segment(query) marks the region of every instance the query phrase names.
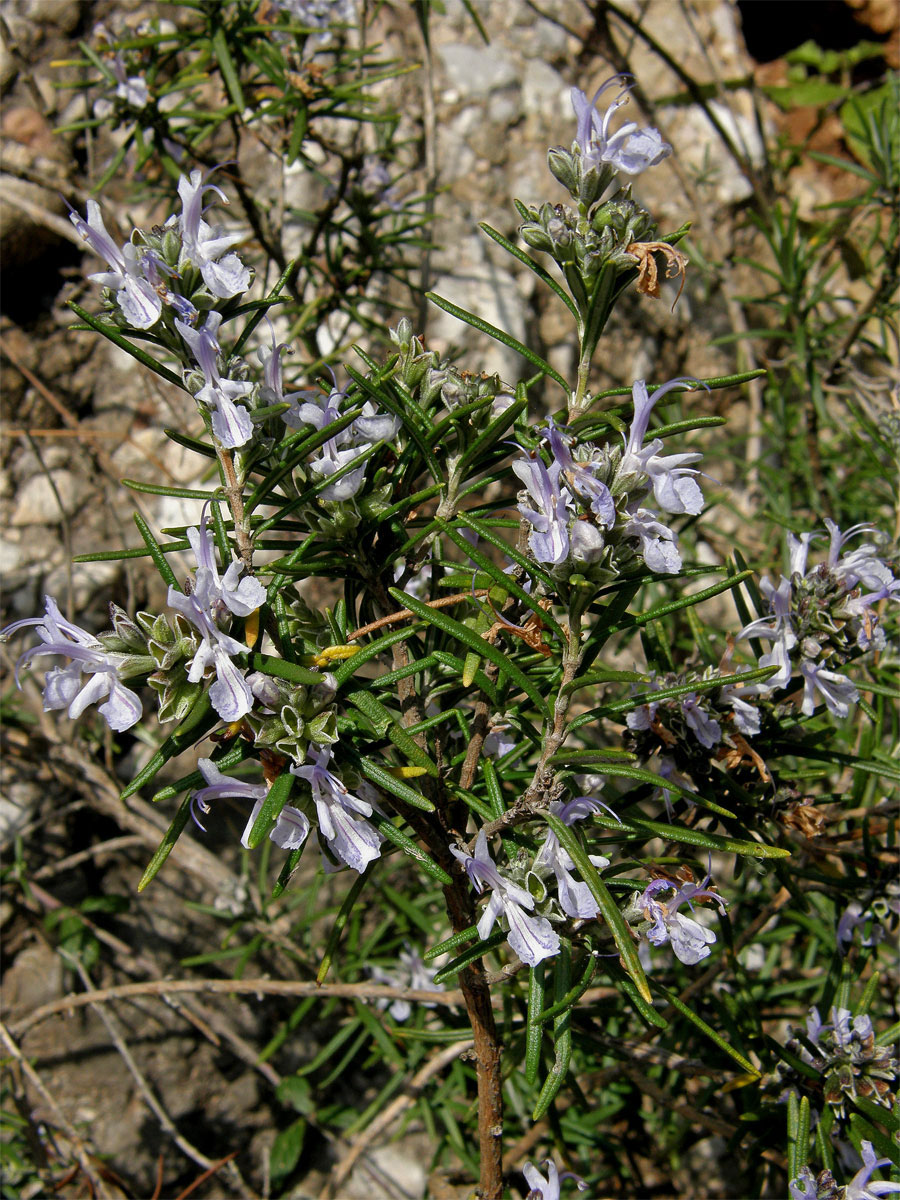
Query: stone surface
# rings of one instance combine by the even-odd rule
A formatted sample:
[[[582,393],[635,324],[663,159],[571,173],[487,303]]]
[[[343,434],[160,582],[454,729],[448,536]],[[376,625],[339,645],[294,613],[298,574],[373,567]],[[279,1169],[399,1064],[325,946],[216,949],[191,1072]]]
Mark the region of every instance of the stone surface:
[[[18,493],[9,522],[15,527],[43,524],[55,515],[62,518],[74,516],[88,494],[85,484],[72,470],[56,469],[44,474],[36,475],[27,481]]]

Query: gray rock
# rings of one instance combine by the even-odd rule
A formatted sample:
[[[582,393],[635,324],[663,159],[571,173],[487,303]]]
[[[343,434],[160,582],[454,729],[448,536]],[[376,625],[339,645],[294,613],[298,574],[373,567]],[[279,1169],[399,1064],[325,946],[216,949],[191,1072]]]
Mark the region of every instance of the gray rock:
[[[517,70],[511,59],[495,49],[458,43],[438,47],[437,51],[450,85],[461,97],[483,97],[496,90],[517,85]]]
[[[18,494],[10,519],[12,526],[18,527],[48,523],[54,524],[62,517],[71,517],[78,511],[87,496],[89,489],[87,482],[72,471],[64,469],[56,469],[44,474],[35,475],[28,479]]]

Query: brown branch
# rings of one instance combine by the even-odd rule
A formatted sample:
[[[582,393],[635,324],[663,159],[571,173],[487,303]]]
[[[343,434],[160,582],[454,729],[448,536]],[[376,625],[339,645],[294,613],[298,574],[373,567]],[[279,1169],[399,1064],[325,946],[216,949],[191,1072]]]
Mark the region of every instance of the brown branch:
[[[403,609],[378,619],[357,629],[346,636],[348,642],[378,630],[389,624],[393,624],[416,616],[410,609]],[[489,589],[475,589],[434,600],[423,602],[430,608],[438,609],[477,597],[488,596]]]
[[[246,527],[242,484],[238,481],[234,466],[233,455],[230,451],[224,448],[214,439],[215,450],[225,478],[224,492],[232,514],[236,542],[241,561],[247,571],[252,570],[252,542]]]
[[[87,990],[85,994],[87,1000],[96,1011],[110,1038],[131,1076],[144,1102],[156,1118],[160,1125],[187,1158],[207,1171],[215,1166],[212,1161],[184,1137],[140,1069],[114,1016],[97,1001],[97,992],[83,964],[73,956],[66,956],[70,965],[74,965],[83,984]],[[235,1164],[229,1163],[232,1182],[240,1187],[240,1196],[255,1198],[255,1193],[247,1186]]]
[[[136,834],[128,834],[95,844],[55,862],[49,863],[35,871],[30,880],[47,879],[71,869],[83,862],[102,855],[115,852],[134,846],[143,844],[143,838]]]
[[[468,790],[472,785],[485,738],[488,732],[491,707],[488,698],[482,693],[476,701],[471,735],[464,762],[460,774],[460,786]],[[492,662],[487,664],[486,675],[493,682],[499,674],[499,667]]]
[[[142,996],[155,996],[165,998],[170,995],[198,993],[236,995],[276,995],[296,997],[313,996],[359,1000],[400,999],[415,1003],[428,1003],[452,1006],[462,1004],[463,996],[460,991],[441,991],[434,989],[411,989],[371,983],[318,984],[314,981],[301,981],[258,979],[216,979],[157,980],[117,985],[84,993],[75,993],[41,1006],[23,1018],[10,1022],[11,1028],[19,1038],[31,1028],[54,1015],[89,1005]]]
[[[203,1183],[205,1182],[215,1174],[224,1166],[229,1163],[235,1158],[238,1152],[234,1151],[214,1163],[177,1196],[174,1200],[184,1200]]]
[[[161,998],[175,1014],[185,1020],[213,1045],[220,1049],[223,1040],[228,1043],[236,1057],[247,1066],[261,1075],[274,1088],[281,1083],[281,1076],[268,1062],[260,1061],[258,1053],[231,1025],[223,1013],[207,1008],[199,1002],[185,999],[177,1000],[168,992]],[[91,920],[88,915],[81,913],[79,918],[99,941],[114,951],[118,965],[124,969],[128,964],[132,969],[156,980],[162,980],[163,973],[154,959],[139,953],[135,955],[129,945]],[[40,912],[40,906],[52,912],[64,907],[62,903],[35,882],[39,871],[29,883],[29,895],[40,904],[27,905],[32,911]]]

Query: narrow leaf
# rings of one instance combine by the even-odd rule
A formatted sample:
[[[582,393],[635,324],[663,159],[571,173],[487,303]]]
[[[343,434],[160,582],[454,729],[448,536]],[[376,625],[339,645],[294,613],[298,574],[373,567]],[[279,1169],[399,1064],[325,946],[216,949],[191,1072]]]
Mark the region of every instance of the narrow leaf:
[[[282,810],[288,802],[296,777],[288,770],[284,770],[272,783],[247,839],[250,849],[255,849],[274,826]]]
[[[544,698],[531,679],[506,655],[498,648],[464,625],[442,611],[433,609],[416,598],[395,588],[389,588],[391,595],[418,616],[439,628],[449,636],[491,661],[507,674],[508,678],[528,696],[545,718],[549,720],[549,711]]]
[[[140,513],[134,512],[133,517],[136,525],[144,540],[150,555],[161,577],[166,584],[179,592],[183,591],[152,532]]]
[[[582,878],[587,884],[613,936],[623,966],[634,982],[641,996],[649,1003],[651,996],[643,967],[640,962],[633,936],[616,903],[573,830],[552,813],[547,812],[542,816],[573,860]]]
[[[186,390],[181,378],[150,355],[136,346],[120,333],[117,329],[90,315],[73,301],[69,301],[68,305],[82,321],[146,367],[177,387],[182,391]]]
[[[443,886],[449,886],[452,881],[449,875],[428,855],[420,848],[418,844],[401,831],[390,819],[374,811],[369,820],[385,838],[416,862],[421,869]]]
[[[193,706],[176,731],[166,739],[147,764],[122,792],[120,798],[124,800],[139,790],[154,777],[167,761],[190,746],[201,740],[219,720],[219,716],[211,706],[208,691],[202,691],[198,696]]]
[[[517,352],[540,371],[558,383],[568,397],[571,390],[565,379],[548,363],[534,352],[503,331],[478,317],[429,291],[427,298],[438,307],[473,327]]]
[[[427,812],[434,812],[434,806],[428,799],[405,783],[393,776],[387,768],[367,758],[360,758],[359,763],[359,768],[366,777],[372,782],[416,809]]]
[[[137,892],[142,892],[153,879],[162,867],[189,820],[191,812],[191,797],[187,796],[181,804],[177,813],[166,831],[160,844],[145,870],[137,887]]]

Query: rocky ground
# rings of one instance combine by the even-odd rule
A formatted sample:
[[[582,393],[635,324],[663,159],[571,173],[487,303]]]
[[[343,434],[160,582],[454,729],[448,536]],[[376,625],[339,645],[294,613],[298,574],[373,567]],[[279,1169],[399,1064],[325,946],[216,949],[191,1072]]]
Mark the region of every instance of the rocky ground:
[[[230,843],[184,838],[151,893],[135,897],[135,885],[170,816],[136,797],[122,806],[118,783],[145,753],[138,744],[127,762],[112,761],[109,743],[87,747],[67,722],[43,715],[34,684],[17,697],[8,679],[3,703],[24,705],[29,725],[14,721],[5,732],[0,816],[6,876],[0,916],[4,961],[2,1004],[12,1041],[5,1046],[4,1107],[19,1114],[36,1166],[49,1168],[62,1197],[88,1195],[88,1175],[110,1195],[177,1197],[208,1172],[192,1194],[210,1198],[268,1194],[267,1152],[290,1117],[275,1095],[279,1080],[309,1058],[330,1026],[313,1015],[263,1064],[258,1052],[297,1002],[261,996],[142,997],[128,1004],[79,1008],[30,1025],[30,1014],[74,991],[187,976],[183,961],[219,943],[222,912],[251,909],[256,898]],[[545,149],[573,136],[567,90],[577,84],[589,93],[615,70],[636,75],[643,112],[676,148],[671,159],[639,180],[635,191],[668,230],[691,218],[702,253],[673,312],[674,284],[657,302],[634,296],[619,312],[595,376],[599,387],[643,376],[714,375],[734,368],[734,348],[711,342],[742,327],[740,296],[749,280],[737,260],[758,252],[739,218],[753,181],[729,158],[701,106],[673,100],[685,86],[644,33],[695,81],[729,86],[715,111],[754,169],[762,169],[765,139],[805,134],[803,113],[787,119],[744,84],[783,78],[783,52],[817,31],[765,46],[774,5],[717,0],[621,0],[620,11],[640,25],[640,34],[604,6],[569,0],[475,2],[491,40],[486,47],[460,0],[435,17],[429,53],[401,0],[381,6],[378,18],[391,53],[424,69],[393,84],[420,154],[423,181],[436,164],[436,250],[423,267],[428,286],[537,348],[560,372],[572,374],[574,346],[559,311],[477,231],[481,220],[513,238],[517,221],[510,197],[529,203],[559,198],[548,184]],[[110,597],[133,612],[159,598],[160,581],[137,563],[70,566],[72,555],[137,541],[130,516],[135,505],[155,529],[196,520],[194,507],[123,491],[122,477],[196,486],[197,461],[164,438],[163,427],[185,420],[176,400],[120,352],[91,333],[73,331],[69,300],[92,304],[87,263],[61,197],[82,208],[104,148],[55,131],[76,116],[83,97],[56,87],[77,45],[101,19],[134,24],[156,6],[142,1],[6,0],[1,9],[2,174],[0,340],[3,365],[3,426],[0,519],[6,621],[38,612],[47,591],[89,628],[104,628]],[[409,1129],[393,1144],[388,1131],[363,1154],[341,1197],[425,1196],[429,1145],[422,1130]],[[858,2],[781,6],[787,39],[794,9],[819,9],[820,40],[843,21],[848,46],[863,37],[886,39],[886,58],[896,54],[896,7]],[[432,309],[426,329],[429,345],[459,348],[462,364],[516,378],[517,358]],[[703,1173],[687,1162],[682,1179],[658,1177],[653,1196],[730,1196],[719,1147],[709,1138]],[[318,1195],[348,1147],[311,1126],[304,1155],[309,1169],[296,1198]],[[814,164],[797,176],[796,199],[807,208],[842,194],[840,173]],[[253,972],[295,978],[289,946],[278,946],[291,921],[286,908]],[[753,392],[719,393],[711,403],[745,426],[753,420]],[[94,946],[92,964],[81,978],[60,953],[68,938]],[[151,215],[126,206],[124,189],[113,184],[103,198],[127,226]],[[340,1085],[360,1109],[375,1092],[374,1081],[352,1078]],[[818,149],[840,153],[835,125],[826,122],[814,132]],[[3,1196],[46,1196],[46,1175]],[[103,902],[66,926],[66,914],[91,897]],[[435,1177],[427,1194],[455,1195]]]

